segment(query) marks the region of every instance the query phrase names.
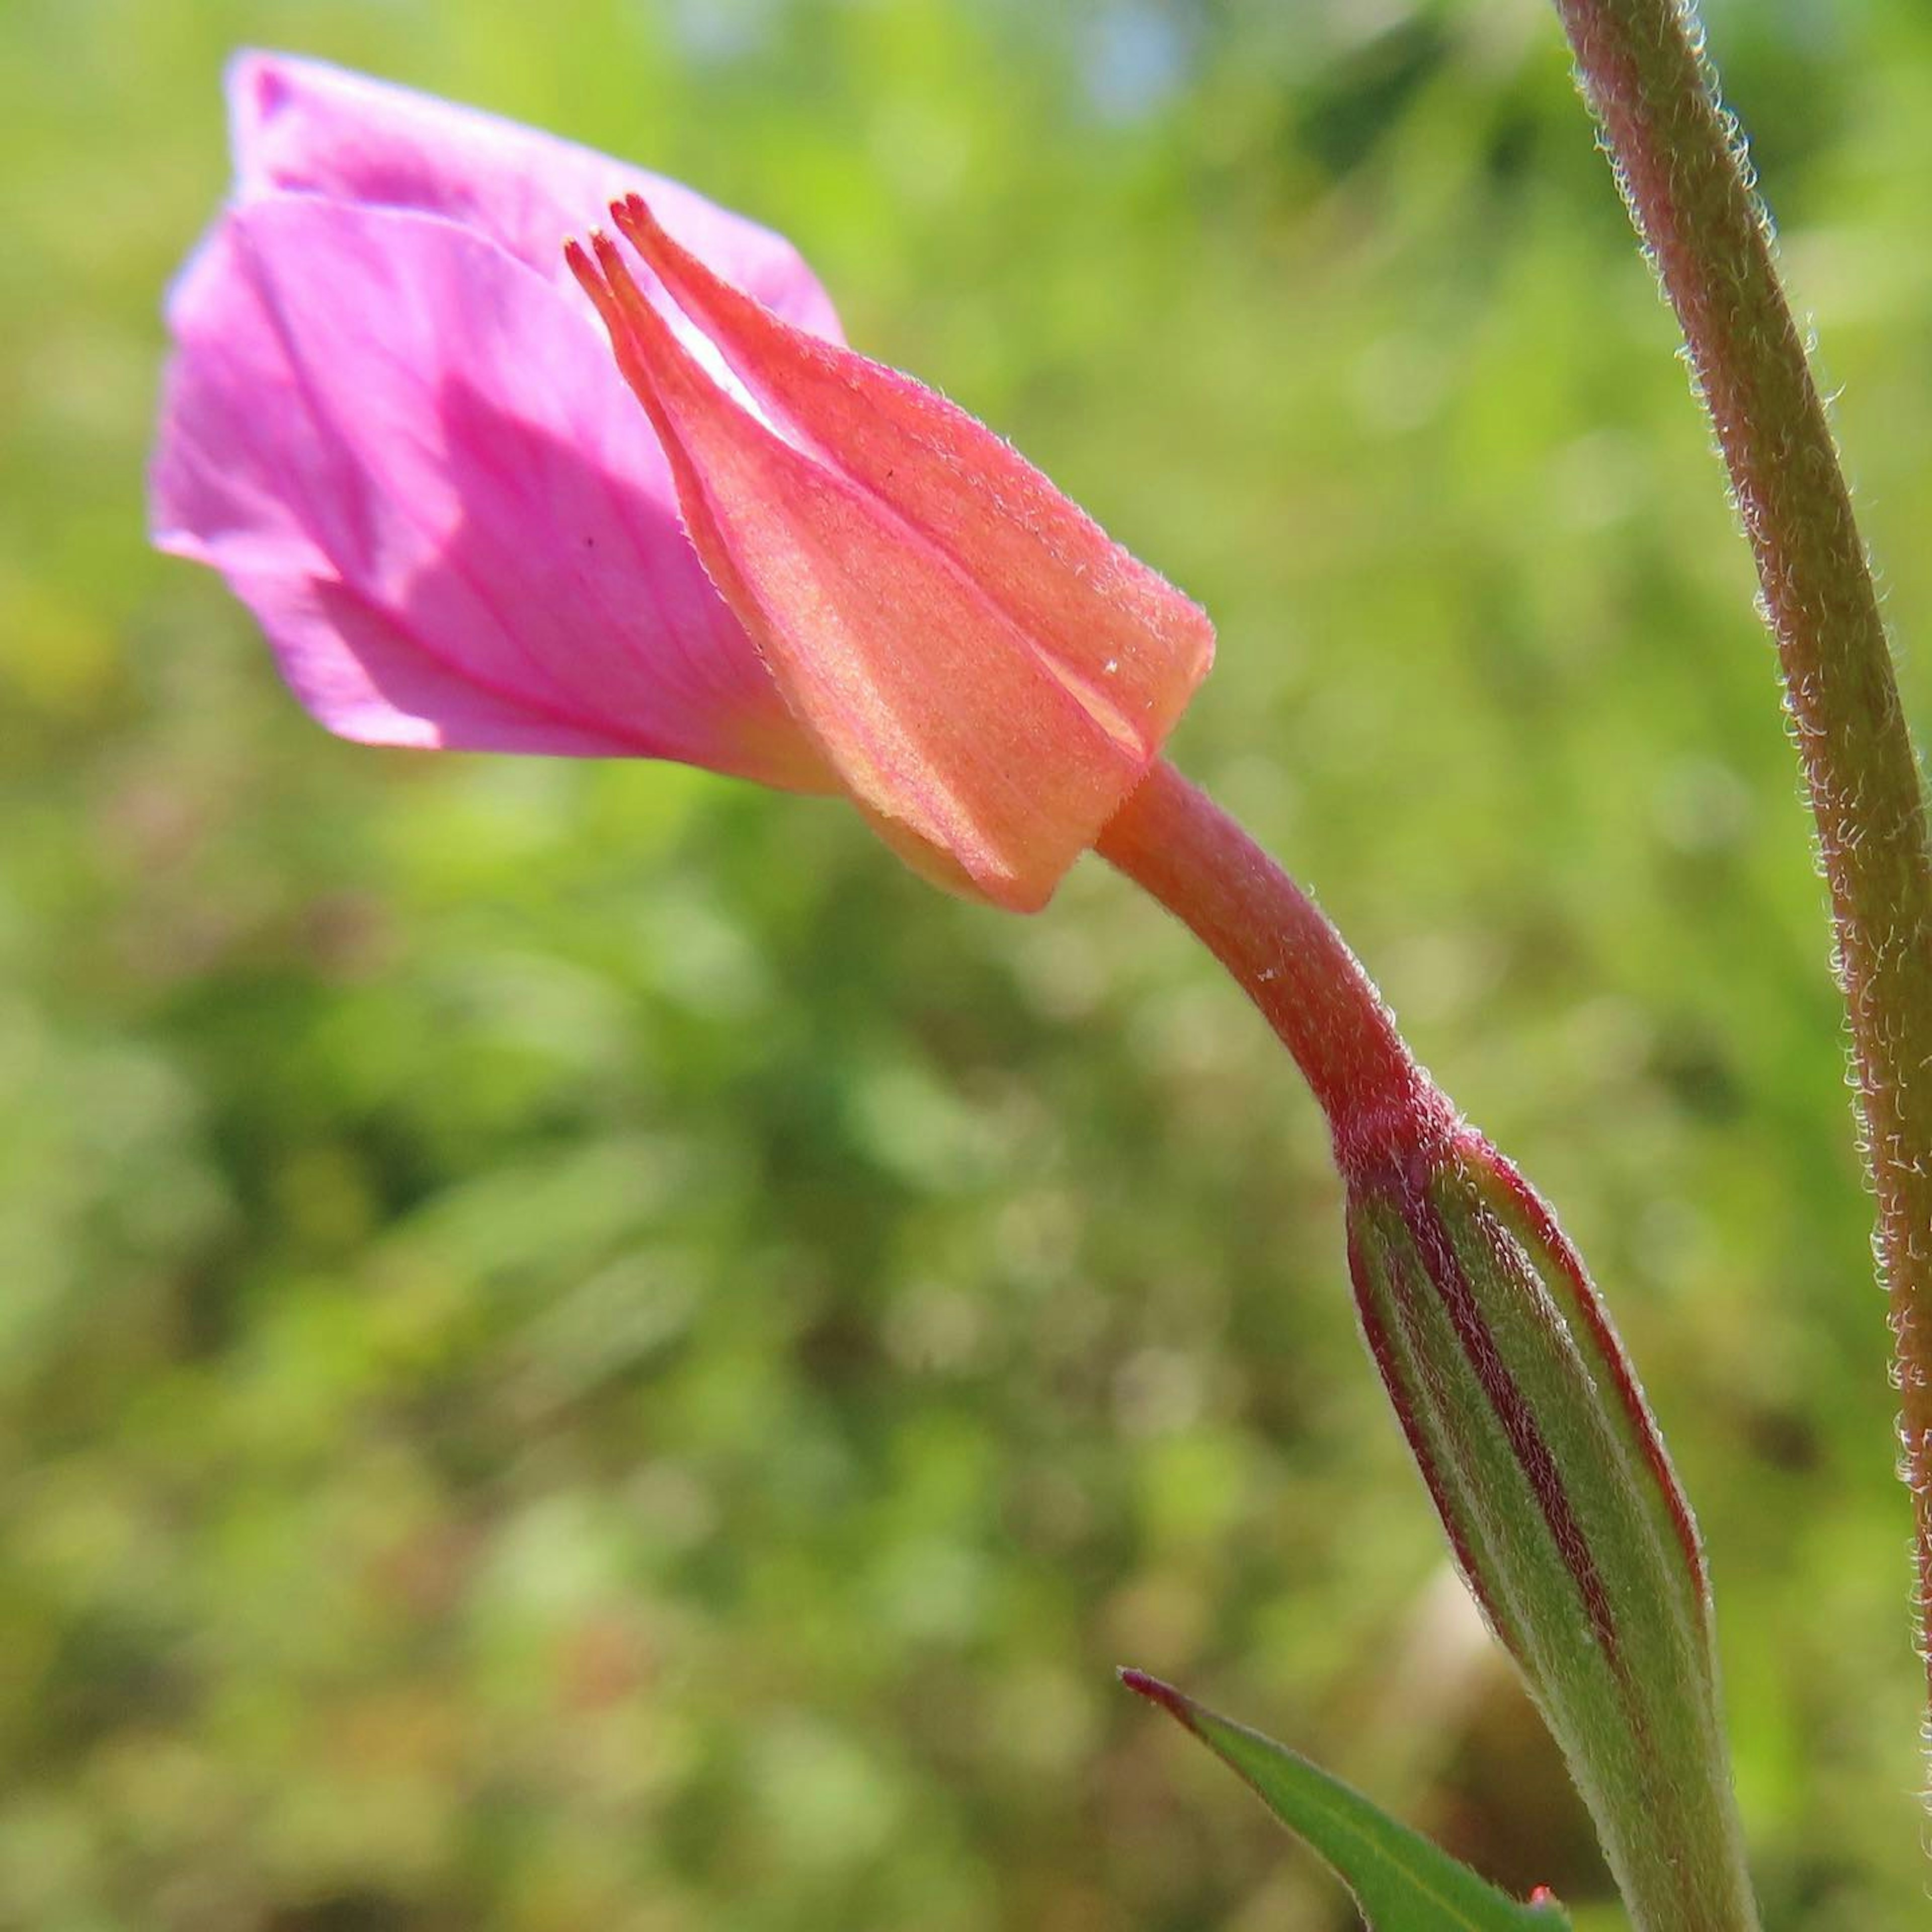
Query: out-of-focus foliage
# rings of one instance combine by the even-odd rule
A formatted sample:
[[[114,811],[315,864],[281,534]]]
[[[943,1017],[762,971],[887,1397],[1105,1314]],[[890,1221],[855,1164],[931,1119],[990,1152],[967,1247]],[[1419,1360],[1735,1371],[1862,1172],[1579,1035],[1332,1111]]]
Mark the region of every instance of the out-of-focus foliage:
[[[946,900],[908,877],[846,812],[648,765],[595,766],[385,755],[328,740],[278,688],[244,615],[141,538],[162,284],[224,179],[220,62],[239,41],[280,44],[480,101],[680,174],[796,237],[840,298],[853,339],[946,386],[1042,460],[1124,538],[1201,597],[1221,623],[1222,657],[1175,754],[1322,892],[1461,1102],[1556,1198],[1618,1312],[1697,1503],[1718,1583],[1740,1782],[1770,1923],[1851,1932],[1922,1912],[1905,1515],[1825,926],[1746,560],[1652,290],[1538,0],[9,0],[0,10],[0,1923],[39,1932],[1318,1932],[1346,1908],[1310,1860],[1113,1683],[1132,1662],[1309,1750],[1519,1890],[1544,1880],[1613,1924],[1582,1820],[1526,1712],[1446,1587],[1434,1527],[1352,1330],[1336,1189],[1312,1110],[1260,1026],[1201,952],[1097,864],[1017,921]],[[1910,638],[1932,626],[1932,17],[1918,0],[1712,5],[1711,26],[1815,315],[1892,610]],[[1909,697],[1932,720],[1932,675],[1908,658]]]

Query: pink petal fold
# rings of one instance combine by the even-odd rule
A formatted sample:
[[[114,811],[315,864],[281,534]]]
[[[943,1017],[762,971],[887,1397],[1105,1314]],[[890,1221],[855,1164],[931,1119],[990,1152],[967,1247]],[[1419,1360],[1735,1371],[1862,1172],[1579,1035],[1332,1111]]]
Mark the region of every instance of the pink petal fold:
[[[167,316],[175,338],[151,480],[152,531],[158,546],[218,568],[261,620],[288,682],[320,721],[346,736],[399,745],[670,758],[796,788],[833,784],[683,535],[668,466],[561,266],[563,236],[593,218],[614,187],[650,184],[686,240],[808,331],[838,333],[829,299],[788,242],[659,177],[535,130],[314,62],[250,52],[230,64],[228,86],[236,179],[232,200],[170,291]]]
[[[156,543],[221,570],[262,621],[292,688],[321,722],[346,736],[394,744],[668,757],[778,784],[816,788],[826,782],[750,642],[714,591],[678,524],[664,457],[626,391],[588,314],[490,240],[428,215],[287,194],[259,197],[226,218],[184,273],[169,306],[179,350],[169,373],[152,496]]]
[[[304,192],[343,202],[434,213],[490,240],[542,275],[563,286],[561,240],[596,221],[616,196],[646,191],[679,240],[778,314],[814,333],[838,340],[839,328],[830,299],[790,242],[676,182],[548,134],[487,113],[314,60],[249,50],[231,61],[226,80],[238,201],[280,192]]]

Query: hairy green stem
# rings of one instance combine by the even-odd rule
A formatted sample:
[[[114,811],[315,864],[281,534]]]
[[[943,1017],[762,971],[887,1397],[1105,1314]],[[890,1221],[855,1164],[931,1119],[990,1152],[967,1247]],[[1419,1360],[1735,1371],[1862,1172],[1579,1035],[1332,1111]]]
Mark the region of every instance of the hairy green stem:
[[[1878,1202],[1877,1244],[1894,1340],[1904,1474],[1915,1504],[1921,1622],[1932,1605],[1932,884],[1923,796],[1873,582],[1823,406],[1774,265],[1766,214],[1756,195],[1737,130],[1722,108],[1689,0],[1555,0],[1627,202],[1681,324],[1755,558],[1832,901],[1839,971],[1850,1019],[1865,1156]]]

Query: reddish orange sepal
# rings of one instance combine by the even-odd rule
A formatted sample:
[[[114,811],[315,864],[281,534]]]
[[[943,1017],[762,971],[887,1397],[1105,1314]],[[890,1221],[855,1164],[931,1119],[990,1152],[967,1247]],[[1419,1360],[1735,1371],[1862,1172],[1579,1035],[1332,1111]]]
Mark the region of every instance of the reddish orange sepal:
[[[609,237],[568,250],[570,266],[602,315],[624,374],[646,410],[670,458],[688,534],[714,580],[759,647],[800,727],[891,844],[928,877],[1011,909],[1036,910],[1138,782],[1212,659],[1212,628],[1198,608],[1130,556],[992,431],[910,379],[784,323],[676,248],[635,196],[613,209],[618,225],[744,385],[748,402],[712,377],[642,292]]]

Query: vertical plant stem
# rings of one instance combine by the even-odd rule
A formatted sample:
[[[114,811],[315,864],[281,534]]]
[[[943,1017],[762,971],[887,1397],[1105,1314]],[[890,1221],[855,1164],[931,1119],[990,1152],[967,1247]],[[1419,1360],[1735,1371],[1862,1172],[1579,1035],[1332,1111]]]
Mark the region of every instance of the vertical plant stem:
[[[1877,1242],[1894,1342],[1905,1476],[1915,1504],[1922,1651],[1932,1672],[1923,1620],[1932,1604],[1932,885],[1923,796],[1872,579],[1827,419],[1772,260],[1765,213],[1756,196],[1736,130],[1720,106],[1688,0],[1555,0],[1630,209],[1679,320],[1756,561],[1831,893],[1840,979],[1850,1018],[1866,1158],[1878,1202]]]

